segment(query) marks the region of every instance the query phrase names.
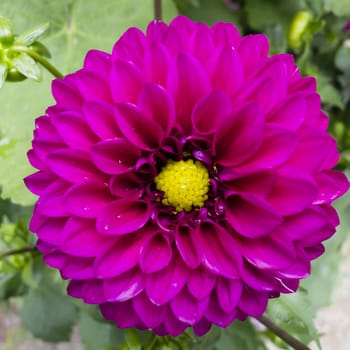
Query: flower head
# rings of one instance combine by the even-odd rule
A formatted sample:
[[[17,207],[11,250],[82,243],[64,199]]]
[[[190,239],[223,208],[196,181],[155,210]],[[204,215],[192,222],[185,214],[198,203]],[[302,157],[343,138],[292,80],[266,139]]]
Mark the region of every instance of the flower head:
[[[335,141],[326,131],[328,120],[322,109],[314,78],[301,76],[292,56],[285,54],[268,57],[269,44],[264,35],[241,36],[232,24],[218,23],[210,27],[178,16],[168,25],[159,21],[150,22],[145,34],[135,28],[129,29],[115,45],[111,54],[95,50],[88,52],[82,69],[54,82],[52,88],[56,104],[48,108],[46,114],[37,119],[32,149],[28,153],[29,161],[39,171],[25,179],[27,187],[39,196],[31,223],[31,230],[38,235],[38,245],[47,264],[60,270],[62,277],[70,280],[68,293],[89,303],[98,304],[104,316],[121,327],[151,328],[158,334],[178,335],[191,325],[198,335],[206,333],[212,324],[225,327],[237,318],[242,320],[249,316],[259,316],[264,312],[269,298],[296,291],[299,281],[310,274],[310,261],[324,252],[322,242],[334,234],[339,218],[330,204],[348,189],[348,181],[342,173],[332,170],[339,159]]]

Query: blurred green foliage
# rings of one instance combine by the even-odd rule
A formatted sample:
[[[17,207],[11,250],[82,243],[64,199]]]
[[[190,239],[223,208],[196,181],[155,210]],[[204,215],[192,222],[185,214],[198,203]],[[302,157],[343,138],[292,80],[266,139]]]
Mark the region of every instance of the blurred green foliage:
[[[0,184],[1,188],[0,213],[0,302],[5,302],[14,298],[21,298],[23,325],[36,336],[48,341],[55,342],[69,339],[74,325],[78,323],[82,341],[87,350],[193,349],[214,350],[230,349],[237,350],[266,350],[263,339],[271,339],[280,348],[286,348],[273,334],[249,321],[244,323],[234,322],[226,331],[215,327],[205,336],[197,339],[190,331],[175,339],[154,337],[148,332],[122,332],[102,318],[97,308],[65,296],[65,285],[56,272],[46,267],[41,261],[40,254],[34,249],[35,239],[27,229],[34,199],[24,187],[22,178],[32,172],[25,155],[30,146],[34,121],[52,101],[50,86],[52,78],[47,72],[42,72],[26,58],[20,57],[15,66],[21,75],[38,79],[42,77],[40,84],[29,79],[19,84],[6,83],[0,91],[1,116],[0,121]],[[231,21],[238,27],[242,34],[265,33],[270,39],[271,53],[288,52],[293,54],[303,74],[315,76],[323,103],[323,107],[330,117],[330,131],[336,137],[341,154],[339,168],[347,172],[350,167],[350,31],[342,30],[350,18],[350,0],[163,0],[163,19],[169,21],[180,12],[195,20],[212,24],[217,21]],[[8,44],[8,36],[24,33],[16,37],[19,42],[31,45],[40,37],[40,42],[35,49],[47,58],[51,52],[53,65],[66,74],[80,68],[86,51],[92,48],[110,51],[117,38],[130,26],[144,28],[153,17],[153,0],[106,0],[99,2],[92,0],[1,0],[0,6],[0,36],[3,46]],[[302,283],[302,288],[295,294],[270,301],[268,313],[281,327],[308,343],[313,340],[318,341],[318,333],[313,322],[317,310],[329,303],[331,294],[337,283],[337,272],[341,259],[339,252],[349,230],[350,197],[346,196],[336,203],[343,223],[337,235],[327,243],[327,252],[313,264],[312,276]],[[0,86],[5,82],[8,67],[2,63],[0,54]],[[49,28],[40,25],[49,22]]]

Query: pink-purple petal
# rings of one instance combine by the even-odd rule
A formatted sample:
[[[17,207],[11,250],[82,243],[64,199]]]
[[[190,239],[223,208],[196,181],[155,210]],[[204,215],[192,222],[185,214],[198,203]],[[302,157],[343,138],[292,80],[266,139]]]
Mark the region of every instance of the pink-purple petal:
[[[129,300],[136,296],[144,290],[144,278],[143,274],[141,274],[139,269],[136,267],[133,269],[125,272],[117,277],[105,279],[103,283],[103,289],[106,301],[111,302],[121,302]]]
[[[97,229],[101,234],[108,235],[122,235],[134,232],[141,228],[146,224],[150,217],[151,211],[151,206],[149,202],[145,200],[135,200],[126,198],[124,199],[119,199],[109,203],[102,209],[97,218],[96,225]]]
[[[123,138],[115,138],[101,141],[93,146],[91,156],[93,161],[97,168],[104,172],[108,174],[120,174],[128,171],[134,167],[141,153],[140,150],[133,145],[127,140]]]
[[[61,149],[50,152],[47,158],[48,164],[53,172],[62,178],[70,182],[75,183],[92,180],[103,181],[104,179],[104,175],[98,171],[98,170],[90,159],[90,155],[86,152],[78,150],[70,149]]]
[[[237,232],[244,237],[253,238],[257,238],[261,236],[266,235],[282,223],[283,219],[276,209],[273,208],[270,204],[259,197],[248,194],[239,194],[241,195],[231,194],[226,199],[226,216],[228,221]]]
[[[141,249],[140,254],[140,267],[143,272],[148,273],[152,273],[160,270],[167,266],[170,262],[172,257],[172,248],[167,239],[160,233],[149,237],[144,243]]]
[[[230,98],[224,91],[220,90],[215,90],[204,97],[197,103],[192,112],[192,116],[191,116],[193,128],[196,131],[201,134],[207,134],[214,133],[223,121],[228,115],[232,110]]]
[[[79,217],[94,218],[98,216],[100,212],[107,204],[113,200],[113,198],[110,193],[107,185],[101,182],[93,181],[86,181],[83,183],[74,185],[66,192],[64,197],[63,204],[70,213]]]
[[[156,121],[145,115],[143,111],[135,105],[123,103],[119,103],[117,106],[117,114],[116,116],[118,125],[124,136],[133,144],[140,149],[149,150],[154,150],[158,148],[164,136],[164,133],[161,127]]]
[[[146,280],[146,292],[148,296],[153,303],[157,305],[164,305],[176,296],[181,290],[186,283],[189,270],[187,266],[183,263],[182,259],[174,254],[172,261],[162,270],[151,274],[147,275]]]

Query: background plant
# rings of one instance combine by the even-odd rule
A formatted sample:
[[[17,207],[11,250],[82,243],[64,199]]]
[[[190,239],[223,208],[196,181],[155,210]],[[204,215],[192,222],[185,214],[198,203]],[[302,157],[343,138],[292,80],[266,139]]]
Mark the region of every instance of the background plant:
[[[32,172],[24,154],[30,147],[34,118],[41,114],[52,101],[50,87],[54,75],[66,74],[81,67],[84,54],[92,48],[110,51],[114,42],[130,26],[144,27],[154,16],[154,3],[150,0],[106,0],[99,2],[88,0],[3,0],[0,4],[0,57],[0,89],[0,182],[1,188],[0,217],[0,301],[4,303],[15,299],[21,304],[22,324],[36,336],[50,342],[69,340],[73,326],[78,323],[81,337],[87,349],[228,349],[265,349],[264,339],[269,338],[281,348],[287,348],[273,332],[258,327],[250,321],[243,323],[236,322],[227,330],[215,328],[206,336],[198,339],[188,332],[177,339],[157,338],[146,332],[128,331],[124,333],[102,320],[96,309],[65,296],[65,287],[54,271],[44,266],[34,246],[34,238],[27,229],[34,199],[24,187],[22,178]],[[303,74],[316,76],[324,110],[330,115],[330,130],[337,139],[341,155],[339,167],[346,172],[350,166],[350,62],[350,31],[342,30],[350,18],[350,1],[344,0],[163,0],[162,17],[167,22],[180,12],[193,19],[211,24],[217,21],[232,21],[243,34],[262,32],[268,35],[271,43],[271,53],[288,52],[294,54]],[[349,198],[343,198],[336,204],[343,220],[337,235],[327,243],[327,253],[313,264],[312,277],[303,282],[298,293],[270,301],[268,315],[281,327],[306,343],[319,339],[313,320],[317,310],[329,303],[332,291],[338,286],[336,274],[341,258],[339,251],[349,229]]]

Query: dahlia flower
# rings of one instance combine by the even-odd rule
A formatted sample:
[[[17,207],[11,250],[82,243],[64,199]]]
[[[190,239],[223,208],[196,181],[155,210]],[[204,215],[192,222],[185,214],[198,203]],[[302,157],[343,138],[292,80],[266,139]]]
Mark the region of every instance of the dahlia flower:
[[[350,21],[348,22],[347,23],[344,27],[343,29],[346,30],[350,30]]]
[[[29,162],[39,170],[25,179],[26,187],[39,196],[29,228],[38,236],[37,245],[48,265],[59,270],[63,278],[69,280],[68,293],[89,303],[99,305],[102,314],[121,328],[151,329],[158,335],[178,335],[191,326],[197,335],[204,335],[213,324],[226,328],[234,319],[244,320],[248,316],[259,317],[266,308],[269,298],[297,291],[299,280],[310,275],[310,262],[324,252],[322,242],[334,234],[339,218],[330,204],[348,189],[348,181],[342,173],[332,169],[337,164],[338,154],[335,141],[326,131],[328,119],[322,111],[314,77],[302,77],[290,54],[268,56],[269,44],[265,35],[241,36],[231,23],[218,23],[210,27],[178,16],[168,25],[160,21],[150,22],[145,33],[135,28],[129,29],[116,43],[111,54],[95,50],[88,52],[82,69],[52,83],[52,92],[56,103],[36,120],[32,149],[28,153]]]

